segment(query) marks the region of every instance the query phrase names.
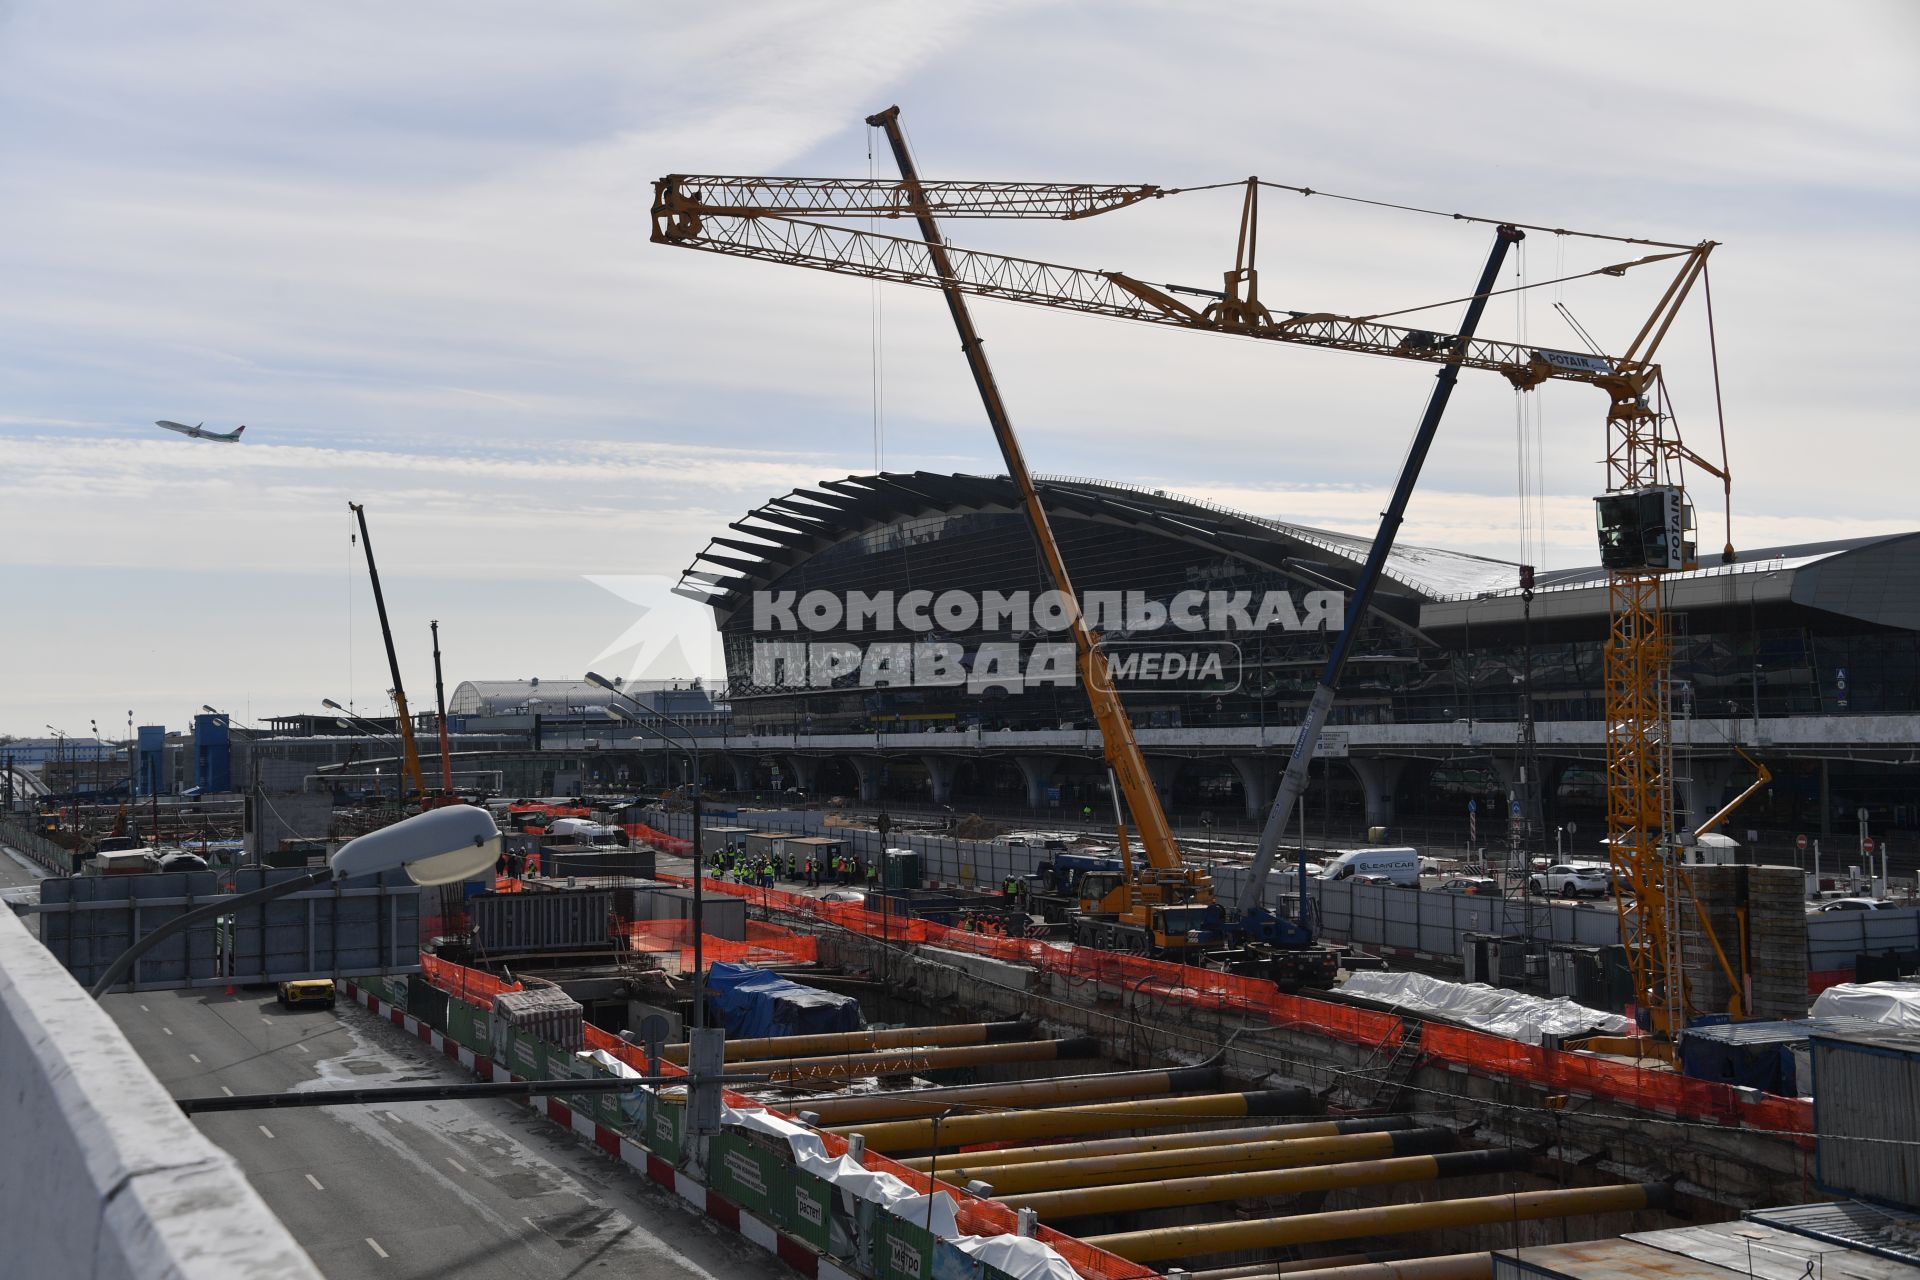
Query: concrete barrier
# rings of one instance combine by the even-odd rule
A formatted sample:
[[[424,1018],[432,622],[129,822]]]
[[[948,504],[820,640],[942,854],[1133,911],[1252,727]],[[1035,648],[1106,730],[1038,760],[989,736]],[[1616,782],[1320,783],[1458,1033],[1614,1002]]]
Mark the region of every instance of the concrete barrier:
[[[0,1245],[7,1255],[0,1271],[41,1280],[222,1280],[241,1276],[269,1280],[320,1280],[320,1272],[228,1157],[192,1126],[109,1017],[54,960],[11,911],[0,909],[0,1154]]]

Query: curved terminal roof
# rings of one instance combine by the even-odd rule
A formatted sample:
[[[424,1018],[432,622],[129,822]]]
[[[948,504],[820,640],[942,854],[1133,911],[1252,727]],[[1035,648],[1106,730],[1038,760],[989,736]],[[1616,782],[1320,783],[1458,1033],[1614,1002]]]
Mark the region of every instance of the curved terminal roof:
[[[918,472],[845,477],[775,498],[729,526],[739,537],[715,537],[682,576],[677,593],[712,605],[723,616],[802,561],[845,539],[903,520],[959,511],[1021,511],[1017,492],[1008,477]],[[1048,513],[1140,527],[1273,567],[1307,571],[1333,563],[1356,572],[1367,556],[1368,540],[1262,517],[1164,491],[1084,478],[1040,475],[1035,481]],[[1384,575],[1405,594],[1424,601],[1503,588],[1518,580],[1515,564],[1436,548],[1401,546],[1389,558]]]

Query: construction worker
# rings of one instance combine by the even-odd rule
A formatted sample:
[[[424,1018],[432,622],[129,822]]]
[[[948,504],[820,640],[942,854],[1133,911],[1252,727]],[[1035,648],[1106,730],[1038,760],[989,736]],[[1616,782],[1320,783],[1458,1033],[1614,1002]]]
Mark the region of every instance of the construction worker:
[[[865,877],[867,888],[871,891],[877,889],[879,870],[877,861],[866,865]]]

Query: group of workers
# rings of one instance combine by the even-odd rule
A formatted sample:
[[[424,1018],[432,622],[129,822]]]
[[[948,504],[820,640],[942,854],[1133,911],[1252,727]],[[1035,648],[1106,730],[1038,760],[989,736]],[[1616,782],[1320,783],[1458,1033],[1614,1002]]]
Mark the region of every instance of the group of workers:
[[[813,888],[827,882],[842,885],[864,885],[870,889],[878,888],[879,865],[858,855],[837,853],[830,856],[783,854],[750,854],[737,850],[723,848],[710,853],[706,870],[712,878],[771,888],[778,881],[803,882]]]

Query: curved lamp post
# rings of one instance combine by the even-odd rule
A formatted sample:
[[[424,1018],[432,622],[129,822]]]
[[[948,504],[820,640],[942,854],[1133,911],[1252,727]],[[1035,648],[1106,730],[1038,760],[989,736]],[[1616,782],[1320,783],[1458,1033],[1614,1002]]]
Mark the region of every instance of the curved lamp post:
[[[645,706],[603,675],[589,670],[584,678],[602,689],[630,703],[643,714],[637,715],[609,704],[608,712],[640,728],[648,729],[670,745],[681,747],[689,757],[691,766],[692,868],[693,945],[695,970],[695,984],[693,1006],[693,1028],[704,1029],[703,889],[701,818],[702,769],[698,743],[691,730],[670,716]],[[680,730],[680,741],[660,727],[663,722]]]
[[[467,880],[493,867],[500,853],[501,836],[489,812],[479,807],[460,805],[428,811],[351,840],[333,853],[324,867],[241,895],[222,898],[175,917],[144,936],[113,961],[89,990],[94,999],[106,994],[132,970],[139,958],[160,943],[201,922],[260,905],[309,888],[352,877],[403,869],[416,884],[435,885]]]

